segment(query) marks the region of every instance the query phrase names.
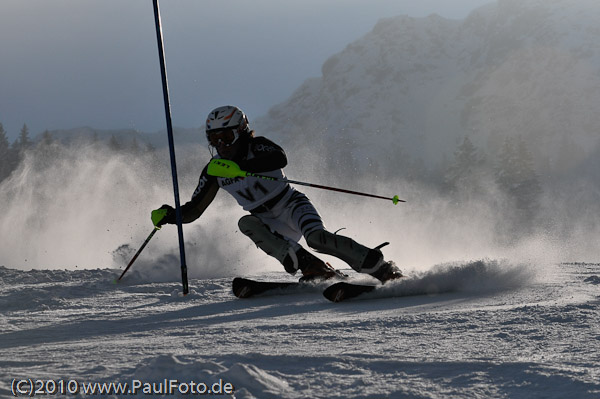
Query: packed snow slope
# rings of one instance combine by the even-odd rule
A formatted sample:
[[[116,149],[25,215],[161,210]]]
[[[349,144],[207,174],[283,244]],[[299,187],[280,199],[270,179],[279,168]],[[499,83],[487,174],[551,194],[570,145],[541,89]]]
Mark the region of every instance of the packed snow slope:
[[[71,388],[79,387],[81,395],[94,386],[88,383],[126,383],[129,394],[102,394],[95,397],[184,397],[177,392],[165,394],[159,382],[177,380],[176,385],[193,381],[221,393],[223,385],[232,389],[228,393],[212,397],[259,398],[596,398],[600,397],[600,264],[519,264],[489,260],[438,265],[427,272],[412,272],[407,279],[362,299],[334,305],[321,296],[321,285],[310,290],[239,300],[230,291],[230,278],[191,279],[192,292],[182,298],[178,281],[155,283],[152,270],[134,269],[119,285],[113,282],[120,270],[108,269],[69,271],[0,269],[0,397],[10,397],[13,380],[71,381]],[[284,273],[274,272],[260,278],[289,279]],[[144,386],[154,390],[155,394],[143,394]],[[396,296],[427,292],[419,296]]]

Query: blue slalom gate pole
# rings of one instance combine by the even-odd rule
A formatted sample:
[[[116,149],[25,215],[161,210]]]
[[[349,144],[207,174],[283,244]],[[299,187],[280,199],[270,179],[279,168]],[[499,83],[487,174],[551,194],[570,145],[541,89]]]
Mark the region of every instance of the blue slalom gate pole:
[[[176,221],[178,229],[179,242],[183,291],[186,296],[189,292],[183,233],[182,222],[182,216],[180,203],[178,182],[174,144],[172,122],[168,87],[163,39],[159,7],[158,0],[153,0],[156,31],[162,81],[163,95],[169,145],[172,175],[175,202],[176,216]]]

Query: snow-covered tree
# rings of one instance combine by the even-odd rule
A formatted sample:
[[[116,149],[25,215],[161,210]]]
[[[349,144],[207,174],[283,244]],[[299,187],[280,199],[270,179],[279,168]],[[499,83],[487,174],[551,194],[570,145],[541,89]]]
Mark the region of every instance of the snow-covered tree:
[[[2,124],[0,122],[0,181],[7,177],[12,169],[11,162],[12,155],[10,145],[6,133]]]
[[[47,130],[45,130],[42,135],[42,138],[40,143],[42,146],[46,146],[51,145],[54,141],[54,139],[51,133]]]
[[[122,150],[122,146],[121,144],[115,136],[116,135],[111,135],[111,137],[108,144],[109,149],[110,149],[113,151],[117,152]]]
[[[484,186],[486,178],[486,165],[485,158],[469,138],[466,135],[462,142],[457,148],[451,161],[444,174],[444,183],[448,191],[453,195],[463,198],[471,198],[476,195],[484,193]]]
[[[24,124],[20,131],[18,139],[13,143],[13,145],[17,151],[22,153],[23,152],[32,147],[33,143],[29,137],[29,129],[26,124]]]
[[[531,230],[539,211],[540,207],[542,190],[540,181],[534,167],[533,156],[522,137],[513,138],[507,137],[504,142],[498,157],[498,162],[495,173],[496,181],[501,191],[505,193],[510,202],[507,205],[513,227],[518,227],[522,230]]]
[[[141,151],[141,149],[137,139],[136,138],[134,136],[129,147],[129,152],[133,154],[139,154]]]

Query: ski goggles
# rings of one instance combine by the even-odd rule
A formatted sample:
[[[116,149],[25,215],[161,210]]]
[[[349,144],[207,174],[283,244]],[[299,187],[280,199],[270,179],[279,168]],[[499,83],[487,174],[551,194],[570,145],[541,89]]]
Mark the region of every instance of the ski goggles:
[[[206,133],[207,138],[210,145],[217,147],[221,144],[228,146],[232,145],[239,139],[238,127],[229,128],[225,128],[212,130]]]

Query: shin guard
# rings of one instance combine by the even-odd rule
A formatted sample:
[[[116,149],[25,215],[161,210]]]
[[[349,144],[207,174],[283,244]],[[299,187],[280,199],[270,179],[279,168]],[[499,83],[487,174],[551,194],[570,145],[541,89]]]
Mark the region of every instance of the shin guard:
[[[370,249],[347,237],[331,233],[326,230],[320,230],[310,233],[306,239],[307,243],[310,247],[319,252],[334,256],[348,263],[355,271],[360,272],[369,253]]]

